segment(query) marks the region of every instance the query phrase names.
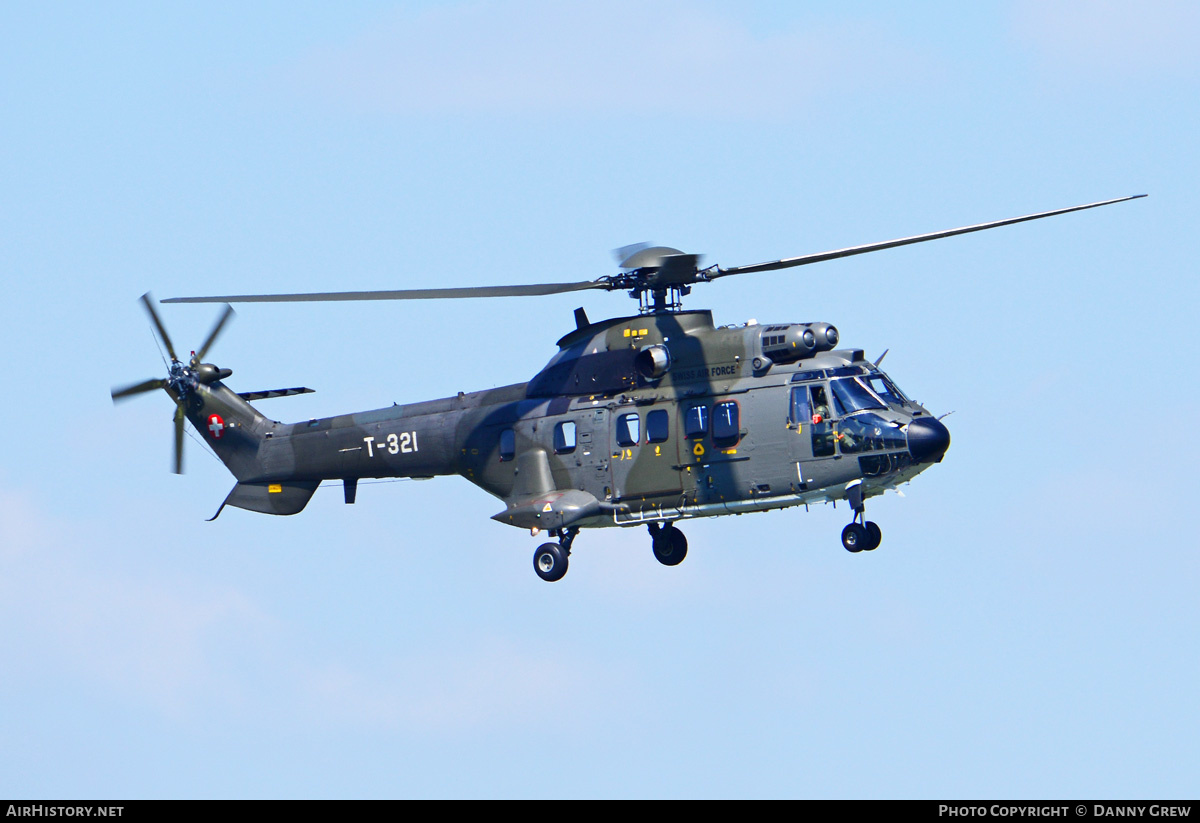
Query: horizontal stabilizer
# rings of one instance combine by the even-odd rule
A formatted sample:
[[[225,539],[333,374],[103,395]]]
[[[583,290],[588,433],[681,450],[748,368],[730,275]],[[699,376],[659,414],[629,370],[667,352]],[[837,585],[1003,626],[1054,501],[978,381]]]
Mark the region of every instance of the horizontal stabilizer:
[[[281,397],[314,392],[314,390],[304,387],[258,391],[238,393],[241,398],[247,401],[252,401],[270,398]]]
[[[237,483],[222,505],[228,505],[256,512],[278,515],[290,515],[298,513],[303,510],[321,481],[293,481],[282,483]]]

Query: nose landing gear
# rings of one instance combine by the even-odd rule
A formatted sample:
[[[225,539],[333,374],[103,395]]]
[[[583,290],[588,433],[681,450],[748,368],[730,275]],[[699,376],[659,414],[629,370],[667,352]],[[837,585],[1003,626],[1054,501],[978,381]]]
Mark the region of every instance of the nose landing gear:
[[[882,536],[880,527],[872,521],[865,521],[865,507],[862,495],[861,484],[857,484],[847,489],[847,499],[854,512],[854,520],[843,529],[841,536],[843,546],[851,553],[857,553],[863,551],[872,551],[880,545]]]

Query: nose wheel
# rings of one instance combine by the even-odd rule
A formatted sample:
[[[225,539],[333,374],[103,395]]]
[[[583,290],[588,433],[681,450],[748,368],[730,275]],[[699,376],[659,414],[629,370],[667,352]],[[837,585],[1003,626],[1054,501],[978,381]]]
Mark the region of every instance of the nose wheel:
[[[841,536],[843,548],[852,553],[857,553],[863,551],[873,551],[880,545],[882,536],[880,527],[875,522],[865,520],[865,508],[860,485],[856,485],[847,490],[847,498],[854,512],[854,520],[843,529]]]
[[[857,521],[849,524],[843,529],[841,537],[843,546],[850,552],[855,553],[862,551],[872,551],[880,545],[882,536],[880,527],[872,521],[866,521],[862,523]]]

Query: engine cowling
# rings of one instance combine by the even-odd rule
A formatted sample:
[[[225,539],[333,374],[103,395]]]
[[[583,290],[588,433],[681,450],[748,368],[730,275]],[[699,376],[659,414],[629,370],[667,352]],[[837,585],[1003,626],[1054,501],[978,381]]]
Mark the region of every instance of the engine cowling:
[[[817,323],[778,325],[765,326],[760,333],[761,348],[764,356],[776,363],[789,363],[835,348],[839,340],[838,330],[832,324],[821,322]]]
[[[654,381],[660,379],[670,370],[671,362],[670,354],[666,346],[658,343],[644,347],[636,356],[634,362],[635,367],[640,375],[647,381]]]

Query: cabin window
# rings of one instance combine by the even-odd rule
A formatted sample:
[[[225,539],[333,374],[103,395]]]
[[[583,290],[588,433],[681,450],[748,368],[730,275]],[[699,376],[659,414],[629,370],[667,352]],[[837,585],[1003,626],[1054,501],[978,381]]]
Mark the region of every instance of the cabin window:
[[[650,443],[659,443],[666,442],[669,438],[669,414],[667,410],[663,409],[658,409],[649,412],[647,416],[647,441]]]
[[[694,406],[687,409],[685,417],[685,436],[688,438],[700,438],[705,436],[708,431],[708,416],[709,418],[708,406]]]
[[[515,455],[515,435],[512,429],[501,430],[499,443],[500,461],[509,461],[513,459]]]
[[[739,408],[735,400],[716,404],[713,413],[713,421],[712,430],[714,443],[722,447],[727,448],[736,444],[740,436]]]
[[[630,413],[619,416],[617,423],[616,437],[618,445],[625,447],[633,446],[638,444],[640,439],[640,416],[636,413]]]
[[[576,425],[575,421],[564,421],[556,424],[554,431],[554,450],[556,454],[564,454],[573,452],[576,447]]]

